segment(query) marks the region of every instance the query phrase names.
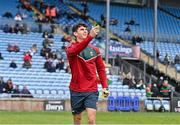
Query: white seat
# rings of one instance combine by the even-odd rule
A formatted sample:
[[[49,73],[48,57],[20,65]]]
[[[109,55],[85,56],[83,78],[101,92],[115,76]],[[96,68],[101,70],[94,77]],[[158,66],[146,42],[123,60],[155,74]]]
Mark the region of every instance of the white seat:
[[[155,100],[153,101],[154,109],[155,111],[159,111],[159,110],[161,106],[162,105],[160,100]]]

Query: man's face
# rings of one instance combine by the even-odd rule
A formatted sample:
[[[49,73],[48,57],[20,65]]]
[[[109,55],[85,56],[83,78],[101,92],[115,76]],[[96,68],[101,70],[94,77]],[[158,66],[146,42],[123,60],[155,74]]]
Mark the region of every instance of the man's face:
[[[88,31],[86,27],[81,26],[76,30],[78,31],[74,32],[75,37],[76,35],[77,41],[79,41],[80,42],[86,38],[87,38],[88,34]]]

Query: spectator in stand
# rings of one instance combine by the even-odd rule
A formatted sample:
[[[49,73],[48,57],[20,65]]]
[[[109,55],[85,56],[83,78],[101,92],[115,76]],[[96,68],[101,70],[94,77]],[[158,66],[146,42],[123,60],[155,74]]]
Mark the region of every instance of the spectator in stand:
[[[88,19],[88,12],[89,10],[87,5],[85,6],[84,7],[82,13],[82,17],[84,20]]]
[[[48,48],[46,47],[51,47],[52,46],[54,42],[48,38],[45,38],[43,41],[43,47]]]
[[[3,79],[3,77],[0,77],[0,93],[5,93],[6,89],[5,90],[6,85]]]
[[[19,46],[16,44],[13,45],[9,44],[8,45],[7,51],[10,52],[19,52],[20,50]]]
[[[4,28],[3,26],[3,30],[5,33],[9,33],[10,32],[10,28],[8,24],[5,24]]]
[[[14,90],[13,88],[13,94],[20,94],[20,92],[19,85],[17,85],[16,85]]]
[[[23,34],[27,34],[28,30],[27,24],[25,23],[21,24],[19,24],[18,31],[19,32]]]
[[[11,18],[13,18],[13,16],[11,12],[5,12],[2,17]]]
[[[16,85],[14,90],[13,88],[13,93],[12,97],[20,97],[19,93],[20,95],[19,85]]]
[[[123,84],[124,85],[128,85],[132,83],[130,83],[131,81],[131,77],[132,77],[130,72],[128,73],[126,74],[128,75],[124,75]]]
[[[146,90],[146,97],[151,97],[152,95],[151,88],[147,87]]]
[[[14,60],[12,60],[9,66],[10,67],[15,69],[16,67],[17,69],[17,65]]]
[[[29,52],[31,56],[35,55],[36,52],[37,54],[37,44],[33,44],[29,51]]]
[[[46,31],[44,32],[43,33],[42,37],[45,38],[54,38],[54,36],[50,33]]]
[[[13,84],[11,79],[8,79],[5,86],[6,92],[7,93],[12,93],[13,88]]]
[[[136,35],[132,37],[132,44],[135,45],[138,43],[142,43],[143,41],[142,37],[138,36],[140,35]]]
[[[132,18],[129,22],[130,25],[134,25],[135,24],[135,20]]]
[[[170,97],[170,88],[167,80],[164,80],[164,84],[163,82],[160,92],[160,95],[163,97]]]
[[[176,91],[179,93],[180,93],[180,83],[178,83],[180,82],[176,83],[175,90]]]
[[[48,60],[47,67],[47,72],[56,72],[56,63],[53,58],[49,58]]]
[[[56,18],[57,16],[57,10],[56,6],[51,6],[50,9],[50,15],[52,19]],[[54,21],[53,20],[53,22],[54,22]]]
[[[20,21],[21,23],[22,19],[20,12],[19,14],[18,12],[14,18],[15,21]]]
[[[0,60],[1,60],[5,59],[3,58],[1,52],[0,51]]]
[[[152,88],[150,87],[152,87],[152,83],[150,82],[149,81],[146,85],[146,87]]]
[[[22,96],[20,97],[24,97],[25,99],[25,97],[29,98],[33,98],[32,94],[31,93],[28,89],[26,85],[24,85],[22,91],[21,92]]]
[[[153,84],[152,88],[151,89],[152,93],[152,97],[158,97],[159,95],[159,89],[157,88],[157,84]]]
[[[59,61],[56,68],[60,70],[64,70],[64,60],[63,59],[59,59]]]
[[[134,74],[131,78],[130,82],[129,83],[129,89],[135,89],[136,88],[136,84],[135,77]]]
[[[129,25],[125,28],[124,32],[129,32],[130,34],[131,30]]]
[[[51,14],[50,10],[51,10],[50,6],[48,5],[45,10],[45,15],[47,20],[50,21],[51,21]]]
[[[160,92],[163,82],[164,82],[164,78],[162,76],[158,79],[157,83],[157,87]]]
[[[146,87],[142,79],[140,79],[138,83],[136,85],[136,89],[140,89],[141,90],[146,88]]]
[[[174,59],[174,64],[180,64],[180,57],[177,53]]]
[[[44,32],[43,33],[42,37],[44,38],[48,38],[49,37],[49,33],[46,31]]]
[[[157,48],[156,53],[157,60],[158,58],[159,60],[160,52]]]
[[[164,64],[169,65],[170,63],[170,56],[168,54],[167,52],[164,58]]]
[[[101,14],[100,18],[101,20],[100,25],[101,23],[101,26],[105,28],[106,23],[106,19],[104,15],[105,14]]]
[[[71,74],[71,70],[69,64],[66,66],[65,72],[66,70],[66,74],[67,73]]]
[[[27,69],[31,68],[32,64],[31,65],[31,60],[32,58],[29,52],[26,52],[23,59],[24,60],[23,67],[23,68],[27,68]]]

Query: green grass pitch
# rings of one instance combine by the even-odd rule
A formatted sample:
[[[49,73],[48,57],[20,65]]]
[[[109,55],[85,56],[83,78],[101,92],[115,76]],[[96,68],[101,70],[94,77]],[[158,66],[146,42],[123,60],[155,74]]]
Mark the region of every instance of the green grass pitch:
[[[180,124],[180,114],[178,113],[172,113],[168,112],[165,113],[149,112],[144,113],[140,112],[97,112],[97,124],[165,124],[169,125],[176,124]],[[72,124],[73,122],[71,112],[16,112],[0,111],[0,124]],[[82,123],[85,124],[87,124],[87,120],[86,113],[83,113],[83,119]]]

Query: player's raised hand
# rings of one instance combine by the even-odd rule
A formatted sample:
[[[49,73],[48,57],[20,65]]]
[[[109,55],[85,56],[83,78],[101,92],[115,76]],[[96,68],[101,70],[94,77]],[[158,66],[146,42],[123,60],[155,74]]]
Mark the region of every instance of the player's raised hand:
[[[97,34],[98,36],[98,34],[100,30],[100,26],[98,25],[94,27],[90,30],[90,31],[89,35],[93,37],[95,37]]]

